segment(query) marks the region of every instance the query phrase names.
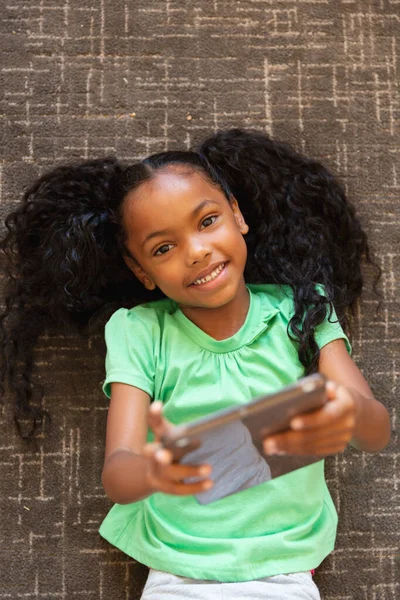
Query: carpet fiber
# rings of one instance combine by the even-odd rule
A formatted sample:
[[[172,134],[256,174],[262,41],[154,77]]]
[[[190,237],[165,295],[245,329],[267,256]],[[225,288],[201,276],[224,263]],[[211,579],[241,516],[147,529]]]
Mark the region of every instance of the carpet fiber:
[[[292,143],[297,149],[324,161],[344,181],[349,197],[355,202],[383,272],[381,283],[382,306],[376,314],[378,299],[371,289],[371,275],[366,272],[366,287],[354,325],[354,358],[366,376],[377,398],[388,406],[394,427],[400,370],[399,343],[400,339],[399,164],[399,90],[400,0],[130,0],[11,0],[1,2],[1,122],[0,209],[2,218],[18,200],[24,187],[45,170],[68,160],[113,154],[130,161],[157,151],[187,147],[215,129],[232,126],[253,126]],[[100,333],[85,339],[52,331],[42,337],[36,355],[35,378],[45,386],[44,405],[54,417],[50,435],[39,437],[37,450],[26,446],[15,433],[7,403],[0,414],[2,436],[0,451],[0,599],[125,600],[139,598],[147,570],[103,541],[96,531],[110,504],[100,484],[107,404],[101,390],[104,368],[104,344]],[[316,579],[325,600],[394,600],[399,597],[399,448],[395,432],[387,449],[374,455],[350,450],[327,461],[327,481],[340,516],[336,549],[317,571]]]

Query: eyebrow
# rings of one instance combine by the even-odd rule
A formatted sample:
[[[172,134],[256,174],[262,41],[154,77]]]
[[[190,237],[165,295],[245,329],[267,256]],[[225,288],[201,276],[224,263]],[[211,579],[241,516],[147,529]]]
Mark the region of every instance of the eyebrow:
[[[217,205],[218,203],[213,200],[206,199],[201,202],[191,213],[190,217],[193,218],[202,211],[203,208],[211,204]],[[156,237],[167,235],[170,231],[168,228],[163,230],[155,231],[146,236],[146,237],[142,244],[142,247],[150,240]]]

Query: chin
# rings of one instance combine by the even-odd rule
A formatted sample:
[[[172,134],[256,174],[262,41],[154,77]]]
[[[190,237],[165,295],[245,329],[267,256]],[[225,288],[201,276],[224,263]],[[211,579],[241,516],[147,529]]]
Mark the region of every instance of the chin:
[[[218,297],[212,298],[210,298],[208,302],[206,300],[203,304],[204,308],[212,308],[214,309],[221,308],[229,304],[233,301],[236,295],[237,294],[222,294]]]

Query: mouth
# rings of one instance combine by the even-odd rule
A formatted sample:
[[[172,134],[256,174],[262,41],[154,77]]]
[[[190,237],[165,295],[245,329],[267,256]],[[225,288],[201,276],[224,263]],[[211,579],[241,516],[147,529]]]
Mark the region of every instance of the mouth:
[[[221,263],[216,267],[209,273],[203,277],[197,279],[193,281],[191,285],[194,286],[198,286],[203,285],[210,282],[214,280],[218,277],[225,267],[226,263]]]

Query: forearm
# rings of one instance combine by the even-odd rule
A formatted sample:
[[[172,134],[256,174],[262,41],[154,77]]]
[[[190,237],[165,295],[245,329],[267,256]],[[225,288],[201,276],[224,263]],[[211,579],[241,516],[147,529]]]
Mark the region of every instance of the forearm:
[[[354,433],[350,445],[359,450],[367,452],[376,452],[381,450],[387,446],[390,440],[390,434],[391,428],[389,415],[385,407],[379,402],[373,398],[367,397],[352,389],[349,390],[353,397],[356,405],[356,424]]]
[[[138,501],[148,496],[154,492],[149,483],[147,472],[148,463],[148,459],[140,455],[134,453],[128,450],[120,450],[110,455],[106,461],[103,469],[102,478],[103,487],[108,497],[114,502],[120,504],[126,504]]]

